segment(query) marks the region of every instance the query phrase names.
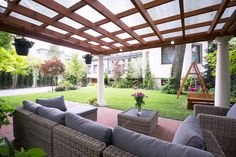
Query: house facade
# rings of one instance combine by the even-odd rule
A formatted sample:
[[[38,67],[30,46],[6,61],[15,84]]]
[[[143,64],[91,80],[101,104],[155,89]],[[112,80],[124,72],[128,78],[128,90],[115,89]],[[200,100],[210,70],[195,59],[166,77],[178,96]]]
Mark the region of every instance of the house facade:
[[[103,61],[104,63],[104,74],[108,74],[108,77],[112,77],[112,73],[114,66],[114,62],[119,59],[119,63],[122,67],[123,77],[125,77],[128,70],[128,66],[131,61],[137,62],[141,62],[142,76],[144,79],[144,74],[147,61],[149,62],[151,72],[153,76],[154,86],[155,89],[159,89],[171,75],[171,70],[174,57],[175,53],[175,46],[170,46],[166,47],[162,47],[150,49],[134,52],[121,53],[116,55],[105,56]],[[197,62],[198,68],[202,74],[205,70],[204,65],[206,64],[205,57],[207,54],[208,46],[208,42],[198,42],[196,43],[192,43],[186,44],[185,54],[184,57],[182,73],[182,77],[185,76],[192,62]],[[94,58],[91,65],[87,65],[87,76],[90,83],[97,83],[98,63],[98,59]]]

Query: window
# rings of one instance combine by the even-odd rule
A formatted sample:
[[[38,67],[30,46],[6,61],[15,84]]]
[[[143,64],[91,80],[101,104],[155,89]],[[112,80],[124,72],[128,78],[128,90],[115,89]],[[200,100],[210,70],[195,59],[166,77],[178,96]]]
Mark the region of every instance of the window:
[[[175,46],[170,46],[166,47],[162,47],[162,64],[172,64],[173,62],[173,61],[175,54]]]
[[[87,69],[87,73],[90,74],[91,74],[91,65],[88,65]]]
[[[98,69],[98,65],[94,65],[93,68],[93,73],[96,74]]]
[[[168,79],[164,78],[162,78],[161,81],[161,86],[165,85],[168,81]]]
[[[192,62],[201,63],[201,55],[202,45],[200,44],[192,44]]]

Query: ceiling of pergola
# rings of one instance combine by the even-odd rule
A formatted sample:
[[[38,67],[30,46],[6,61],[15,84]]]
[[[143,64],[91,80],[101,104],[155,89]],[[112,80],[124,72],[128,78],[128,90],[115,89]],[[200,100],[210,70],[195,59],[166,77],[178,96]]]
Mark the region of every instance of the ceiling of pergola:
[[[4,0],[0,0],[0,30],[34,38],[52,43],[82,50],[94,54],[109,54],[135,50],[166,46],[173,44],[178,44],[201,41],[211,40],[218,36],[231,35],[236,35],[236,0],[11,0],[7,0],[4,4]]]

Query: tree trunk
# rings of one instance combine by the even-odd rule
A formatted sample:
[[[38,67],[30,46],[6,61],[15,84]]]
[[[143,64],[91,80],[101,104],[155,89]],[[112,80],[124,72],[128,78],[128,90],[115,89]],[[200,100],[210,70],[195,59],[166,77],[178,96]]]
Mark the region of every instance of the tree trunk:
[[[17,86],[17,81],[18,75],[17,74],[13,74],[13,88],[16,88]]]
[[[175,87],[176,90],[178,90],[180,86],[181,77],[183,64],[185,52],[186,46],[186,44],[181,44],[183,45],[176,45],[175,48],[175,52],[176,50],[175,56],[173,60],[171,75],[171,76],[176,78]]]

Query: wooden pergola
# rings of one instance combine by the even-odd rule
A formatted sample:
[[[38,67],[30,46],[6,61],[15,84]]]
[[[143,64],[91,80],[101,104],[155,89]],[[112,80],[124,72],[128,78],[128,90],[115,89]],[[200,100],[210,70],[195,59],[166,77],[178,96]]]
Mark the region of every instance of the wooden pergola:
[[[199,5],[200,1],[196,0],[71,0],[69,1],[63,0],[0,0],[0,30],[37,39],[56,44],[78,49],[95,54],[100,54],[107,55],[115,53],[158,47],[163,46],[201,41],[212,40],[219,36],[236,35],[236,0],[204,0],[203,6]],[[99,20],[90,20],[90,16],[97,16]],[[162,11],[162,16],[160,16],[158,11]],[[86,9],[92,12],[86,13]],[[131,20],[133,23],[129,24]]]

